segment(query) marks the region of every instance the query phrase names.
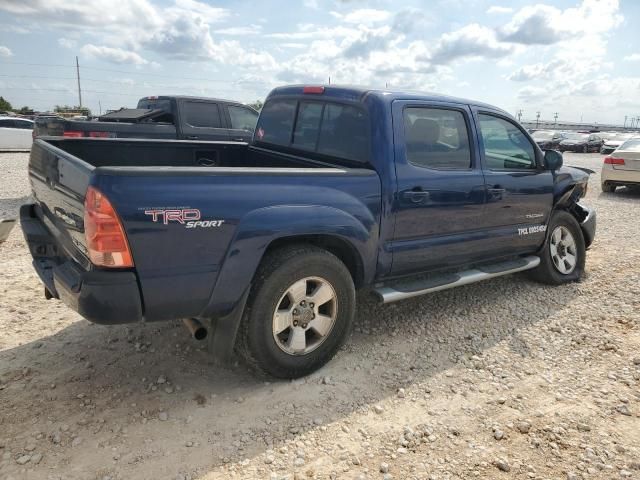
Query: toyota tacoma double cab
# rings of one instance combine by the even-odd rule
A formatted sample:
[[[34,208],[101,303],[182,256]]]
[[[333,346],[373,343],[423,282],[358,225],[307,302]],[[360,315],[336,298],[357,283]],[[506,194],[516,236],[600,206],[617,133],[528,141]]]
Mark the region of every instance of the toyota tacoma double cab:
[[[93,323],[111,324],[182,319],[198,339],[210,331],[212,354],[224,361],[235,351],[259,369],[277,377],[290,378],[306,375],[328,362],[344,342],[355,318],[357,289],[369,289],[383,304],[525,270],[537,281],[557,285],[579,280],[585,269],[585,254],[595,235],[595,212],[580,203],[587,190],[588,173],[562,165],[561,153],[541,150],[522,126],[503,110],[481,103],[449,97],[331,86],[287,86],[274,89],[266,100],[251,143],[127,139],[37,138],[30,156],[29,172],[35,203],[21,207],[22,228],[47,296],[59,299]]]

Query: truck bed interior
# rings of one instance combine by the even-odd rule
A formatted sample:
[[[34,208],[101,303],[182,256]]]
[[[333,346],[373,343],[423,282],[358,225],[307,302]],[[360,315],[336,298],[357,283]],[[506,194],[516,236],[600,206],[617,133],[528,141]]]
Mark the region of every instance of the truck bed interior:
[[[95,167],[117,167],[122,166],[133,167],[249,167],[272,168],[324,168],[332,166],[293,157],[250,149],[246,143],[226,142],[208,142],[161,140],[97,139],[69,138],[46,138],[48,143],[74,156]]]

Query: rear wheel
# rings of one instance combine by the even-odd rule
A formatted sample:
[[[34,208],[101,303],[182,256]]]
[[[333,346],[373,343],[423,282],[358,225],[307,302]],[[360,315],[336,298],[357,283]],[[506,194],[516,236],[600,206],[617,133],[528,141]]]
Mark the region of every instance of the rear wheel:
[[[557,285],[579,280],[584,271],[586,252],[584,239],[579,224],[573,216],[565,211],[556,211],[549,224],[547,238],[541,254],[541,260],[540,265],[531,271],[532,278],[543,283]]]
[[[616,189],[616,185],[609,182],[604,182],[601,184],[601,188],[603,192],[608,193],[614,193]]]
[[[268,255],[263,261],[254,279],[251,298],[244,315],[238,346],[241,354],[251,365],[271,375],[281,378],[297,378],[311,373],[332,358],[343,343],[350,330],[355,313],[355,290],[351,274],[343,263],[331,253],[316,247],[301,245],[278,250]]]
[[[588,146],[586,145],[584,145],[582,151],[582,153],[588,153]]]

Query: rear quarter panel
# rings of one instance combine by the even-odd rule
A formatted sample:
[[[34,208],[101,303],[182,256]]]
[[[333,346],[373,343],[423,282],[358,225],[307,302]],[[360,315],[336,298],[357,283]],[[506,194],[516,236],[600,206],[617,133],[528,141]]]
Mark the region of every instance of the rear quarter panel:
[[[337,235],[350,241],[366,263],[365,274],[371,277],[375,269],[380,211],[380,182],[376,173],[369,170],[339,170],[301,169],[275,173],[275,169],[181,169],[156,167],[153,171],[141,169],[97,169],[94,184],[108,197],[123,221],[135,262],[145,306],[145,318],[150,321],[193,316],[206,316],[224,313],[231,309],[248,286],[264,252],[273,240],[287,236],[321,234]],[[221,225],[203,228],[189,228],[175,221],[154,221],[148,210],[199,209],[202,220],[222,220]]]

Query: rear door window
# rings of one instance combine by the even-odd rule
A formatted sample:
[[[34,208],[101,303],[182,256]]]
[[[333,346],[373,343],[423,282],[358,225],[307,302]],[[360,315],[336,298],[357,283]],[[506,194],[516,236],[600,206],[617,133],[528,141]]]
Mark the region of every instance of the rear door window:
[[[468,131],[464,115],[460,111],[437,108],[412,107],[404,109],[404,121],[407,161],[416,166],[435,169],[458,169],[463,170],[471,168],[471,156]]]
[[[222,125],[218,105],[213,103],[203,102],[188,101],[184,103],[185,123],[196,128],[222,128]]]
[[[258,113],[248,108],[232,105],[228,105],[228,111],[232,129],[244,130],[254,132],[254,131],[258,117]]]

